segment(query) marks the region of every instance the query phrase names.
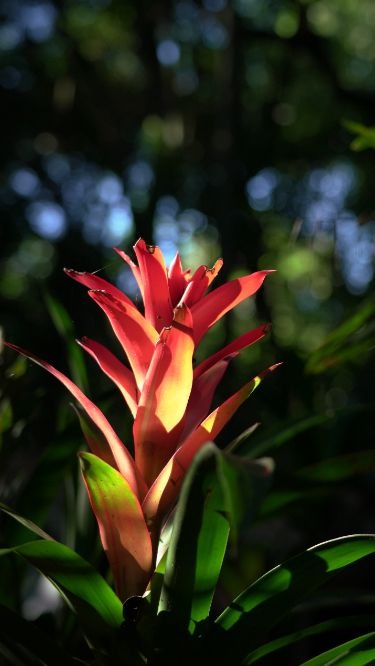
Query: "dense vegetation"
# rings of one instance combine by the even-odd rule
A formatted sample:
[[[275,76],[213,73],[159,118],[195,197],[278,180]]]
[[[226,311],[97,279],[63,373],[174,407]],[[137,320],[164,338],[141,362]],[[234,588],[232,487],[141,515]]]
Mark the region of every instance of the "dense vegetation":
[[[183,0],[176,2],[9,0],[4,3],[0,40],[0,86],[3,123],[0,205],[2,217],[0,278],[1,320],[4,337],[35,352],[69,374],[108,412],[125,441],[131,441],[131,419],[125,418],[114,390],[73,341],[86,334],[110,344],[107,326],[81,288],[65,277],[63,267],[99,272],[133,296],[136,292],[129,270],[111,248],[115,245],[128,251],[139,236],[159,245],[170,262],[178,248],[186,266],[211,265],[219,255],[225,260],[218,282],[259,269],[276,268],[255,300],[245,302],[211,331],[201,355],[262,322],[273,322],[269,337],[234,361],[220,389],[221,400],[268,364],[283,360],[283,367],[266,380],[227,428],[222,441],[230,441],[254,422],[262,424],[241,446],[249,454],[273,456],[276,465],[273,480],[257,515],[246,517],[239,541],[224,566],[217,608],[266,569],[313,544],[345,534],[375,531],[373,514],[375,458],[373,447],[374,305],[374,172],[375,36],[375,6],[372,0],[345,0]],[[77,475],[76,451],[82,449],[82,437],[68,397],[55,381],[8,350],[2,354],[0,498],[105,570],[93,523]],[[366,566],[336,581],[287,621],[289,629],[329,616],[331,606],[340,599],[339,614],[352,615],[366,606]],[[1,561],[1,602],[38,620],[53,631],[55,598],[49,597],[40,580],[28,571],[22,588],[16,585],[20,570]],[[21,528],[4,518],[1,546],[23,540]],[[294,657],[297,663],[311,655],[306,643]],[[347,628],[338,639],[352,638]]]

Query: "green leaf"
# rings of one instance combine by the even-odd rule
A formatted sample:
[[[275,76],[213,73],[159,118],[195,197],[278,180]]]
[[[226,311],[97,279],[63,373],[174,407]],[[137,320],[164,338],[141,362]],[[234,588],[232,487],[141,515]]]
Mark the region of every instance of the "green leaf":
[[[77,666],[77,662],[73,660],[71,656],[65,652],[62,647],[57,641],[53,641],[48,635],[43,632],[33,623],[27,621],[17,614],[4,606],[0,604],[0,645],[6,646],[7,650],[16,655],[19,651],[24,652],[32,659],[31,663],[35,664],[35,659],[39,659],[46,666]],[[25,654],[22,654],[23,659],[22,664],[26,664],[25,659]]]
[[[227,445],[225,446],[224,450],[228,453],[232,453],[247,441],[251,436],[258,428],[262,424],[258,423],[253,424],[253,425],[246,429],[235,438]]]
[[[89,563],[68,547],[55,541],[37,540],[20,545],[13,548],[0,549],[0,555],[15,553],[37,569],[53,583],[76,613],[85,632],[93,644],[101,644],[109,635],[111,630],[120,626],[122,619],[122,605],[118,598],[102,577],[93,568]]]
[[[13,412],[11,403],[8,399],[4,398],[4,399],[0,401],[0,433],[7,431],[12,426],[13,420]]]
[[[359,474],[373,472],[375,468],[375,451],[371,450],[367,450],[327,459],[303,468],[298,472],[297,477],[307,481],[320,482],[338,482],[352,477]]]
[[[30,531],[41,537],[41,540],[25,543],[12,548],[0,549],[0,555],[15,553],[36,568],[54,584],[77,615],[82,626],[93,643],[101,642],[113,628],[118,627],[122,621],[122,605],[119,599],[103,578],[95,570],[89,563],[68,547],[56,541],[32,522],[24,518],[8,506],[0,503],[0,509],[19,522]]]
[[[361,123],[353,121],[348,120],[344,120],[343,123],[344,127],[357,136],[352,142],[350,146],[352,150],[356,151],[360,151],[369,148],[375,149],[375,127],[371,127],[366,126]]]
[[[196,624],[208,617],[215,588],[221,569],[230,529],[235,538],[242,517],[249,506],[253,512],[268,483],[273,467],[272,461],[268,459],[253,461],[246,461],[231,455],[225,454],[212,444],[207,444],[197,455],[186,477],[174,517],[158,611],[170,611],[181,629],[193,631]],[[157,576],[160,582],[162,572],[159,568]]]
[[[311,354],[306,365],[306,372],[314,374],[319,374],[332,367],[338,366],[350,361],[363,360],[363,356],[372,350],[375,346],[374,321],[375,305],[373,301],[369,301],[362,304],[355,313],[329,334],[321,347]]]
[[[63,544],[56,541],[43,541],[39,540],[22,544],[13,548],[0,549],[0,555],[15,553],[35,567],[55,585],[76,613],[85,631],[90,638],[101,639],[108,635],[109,629],[118,627],[122,620],[122,606],[120,600],[106,582],[89,563],[72,550]]]
[[[260,517],[268,517],[282,511],[290,505],[293,505],[297,503],[304,504],[311,502],[321,501],[323,499],[327,499],[332,491],[328,486],[321,487],[316,486],[303,490],[290,488],[271,491],[264,499],[259,510]]]
[[[0,502],[0,510],[10,516],[28,530],[40,537],[42,539],[54,541],[54,539],[43,530],[30,520],[24,517],[10,507]]]
[[[163,585],[160,596],[159,611],[170,611],[175,622],[181,630],[194,629],[195,624],[208,616],[216,583],[220,572],[229,535],[228,500],[225,484],[225,464],[223,456],[211,442],[202,448],[197,455],[185,478],[176,511],[172,535],[168,553]]]
[[[221,631],[221,647],[223,655],[230,655],[233,659],[245,656],[260,645],[266,634],[286,614],[309,594],[347,566],[375,552],[375,535],[355,535],[332,540],[315,546],[268,572],[238,596],[216,621],[216,625]],[[218,640],[216,632],[213,639]]]
[[[348,629],[352,629],[356,627],[370,627],[374,626],[375,619],[375,615],[369,615],[359,616],[354,616],[334,618],[294,632],[276,639],[267,643],[254,651],[243,661],[243,666],[249,666],[262,660],[272,654],[273,655],[284,648],[309,638],[333,631]]]
[[[346,642],[303,663],[301,666],[327,666],[331,664],[341,664],[347,666],[369,666],[375,664],[375,632],[371,632],[367,634]]]
[[[246,447],[241,448],[241,454],[248,453],[255,457],[261,456],[270,451],[282,446],[290,441],[299,434],[321,425],[332,420],[332,415],[324,414],[318,414],[305,418],[291,421],[286,423],[278,424],[268,437],[264,438],[259,441],[255,437],[251,439],[250,445]]]
[[[239,529],[246,515],[248,521],[252,521],[259,508],[260,503],[269,485],[274,469],[274,461],[270,458],[262,458],[255,460],[244,459],[227,453],[222,453],[224,465],[223,481],[225,485],[228,504],[228,515],[231,530],[230,533],[231,541],[235,543],[237,539]]]

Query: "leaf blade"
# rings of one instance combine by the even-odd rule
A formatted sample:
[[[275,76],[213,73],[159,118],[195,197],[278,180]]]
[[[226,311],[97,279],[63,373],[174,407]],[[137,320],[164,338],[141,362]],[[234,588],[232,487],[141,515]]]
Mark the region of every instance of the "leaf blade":
[[[315,657],[301,664],[301,666],[326,666],[329,664],[340,663],[355,666],[365,666],[374,664],[375,656],[375,632],[371,632],[342,644]]]
[[[91,565],[74,551],[63,544],[52,540],[36,540],[10,548],[0,550],[0,556],[13,553],[19,556],[36,568],[54,584],[76,614],[86,634],[94,644],[102,644],[108,637],[111,632],[120,626],[122,619],[122,606],[120,600],[102,577],[95,570]]]
[[[216,620],[216,625],[222,630],[221,639],[223,652],[227,651],[233,656],[240,655],[245,656],[251,649],[255,649],[261,642],[264,635],[274,625],[310,592],[318,588],[345,567],[375,552],[375,535],[351,535],[326,542],[313,547],[269,571],[238,596]]]
[[[90,502],[98,522],[102,544],[109,560],[116,584],[117,593],[122,600],[134,595],[143,594],[151,574],[153,559],[151,540],[138,499],[125,479],[112,467],[93,454],[87,453],[80,453],[82,472],[89,496]]]
[[[174,525],[168,552],[165,574],[159,602],[159,612],[166,611],[172,614],[175,622],[181,631],[193,630],[195,624],[208,616],[216,583],[220,572],[229,534],[229,522],[227,516],[227,498],[220,477],[221,453],[211,442],[197,455],[186,477],[181,493],[174,520]]]

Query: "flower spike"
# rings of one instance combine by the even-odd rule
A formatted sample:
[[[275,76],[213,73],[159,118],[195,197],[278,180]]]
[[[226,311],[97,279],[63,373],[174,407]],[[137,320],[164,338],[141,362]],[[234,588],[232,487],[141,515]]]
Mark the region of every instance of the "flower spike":
[[[104,312],[121,347],[127,358],[125,362],[100,343],[86,337],[77,341],[121,392],[133,418],[134,459],[130,454],[100,409],[65,375],[49,364],[15,345],[8,346],[36,362],[58,379],[72,394],[80,406],[78,413],[84,436],[91,452],[81,454],[82,473],[91,505],[97,521],[102,545],[107,555],[118,595],[124,601],[129,595],[143,595],[152,575],[160,530],[176,501],[185,474],[197,452],[210,440],[214,440],[238,409],[259,384],[262,378],[278,366],[272,366],[254,378],[216,408],[212,409],[215,393],[230,363],[242,350],[263,339],[268,331],[268,325],[262,325],[245,333],[195,366],[194,352],[205,334],[221,317],[245,299],[255,294],[271,271],[263,270],[233,280],[207,293],[223,264],[219,258],[210,270],[202,264],[192,274],[190,269],[184,270],[178,252],[167,270],[162,252],[157,246],[149,246],[140,238],[134,247],[137,264],[122,249],[115,250],[132,271],[141,292],[144,308],[142,312],[119,288],[93,273],[66,270],[67,275],[87,288],[90,296]]]

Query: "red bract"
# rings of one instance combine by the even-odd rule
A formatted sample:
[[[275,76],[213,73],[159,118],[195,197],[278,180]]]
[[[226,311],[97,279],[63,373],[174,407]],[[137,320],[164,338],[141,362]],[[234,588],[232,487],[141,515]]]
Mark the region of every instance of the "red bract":
[[[130,454],[98,407],[68,378],[46,362],[13,345],[8,345],[40,364],[64,384],[80,404],[89,419],[83,418],[83,430],[92,454],[83,454],[82,470],[92,507],[98,521],[101,539],[111,565],[118,593],[121,598],[144,591],[155,561],[157,540],[162,522],[175,502],[185,473],[197,451],[209,440],[213,440],[265,375],[277,366],[272,366],[246,384],[236,393],[210,413],[214,393],[232,359],[241,351],[264,337],[269,327],[263,325],[241,336],[199,364],[194,365],[194,352],[206,332],[227,312],[257,291],[270,271],[260,271],[233,280],[206,294],[207,290],[223,264],[219,259],[211,270],[201,265],[192,276],[182,268],[178,253],[167,271],[160,248],[146,245],[141,238],[134,247],[137,265],[122,250],[115,250],[131,269],[138,284],[144,303],[144,315],[121,290],[94,274],[65,270],[68,275],[88,288],[90,296],[104,312],[128,360],[130,368],[101,344],[85,337],[79,343],[92,357],[103,371],[118,387],[134,418],[133,432],[135,460]]]

